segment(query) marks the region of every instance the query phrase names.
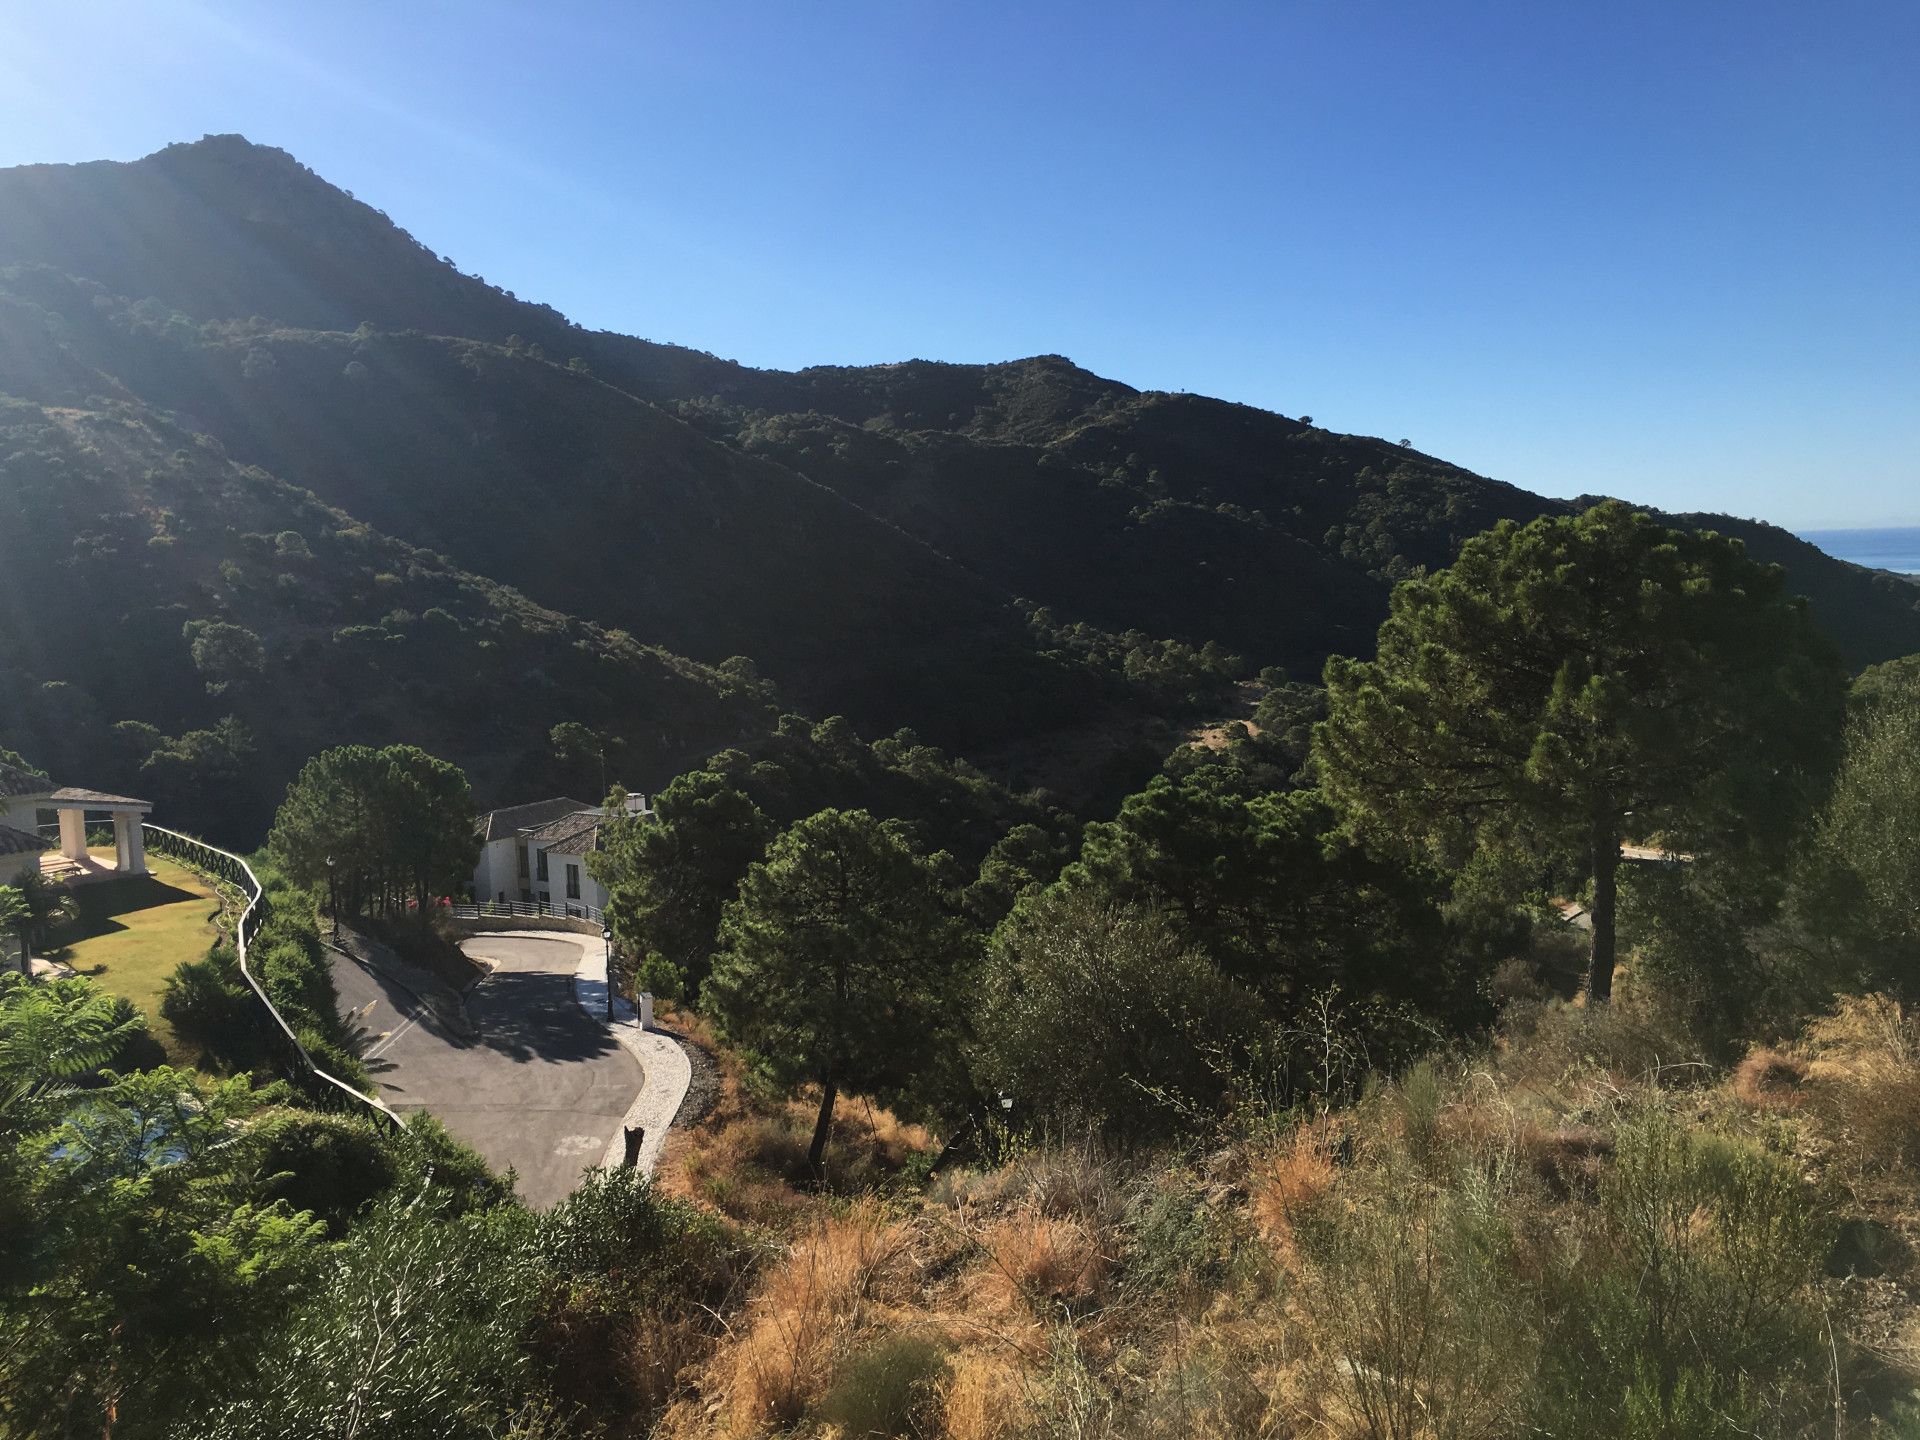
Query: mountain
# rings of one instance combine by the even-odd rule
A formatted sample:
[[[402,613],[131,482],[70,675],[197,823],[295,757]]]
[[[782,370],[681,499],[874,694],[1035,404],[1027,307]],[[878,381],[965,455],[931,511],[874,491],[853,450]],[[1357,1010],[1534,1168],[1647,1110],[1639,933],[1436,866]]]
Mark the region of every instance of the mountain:
[[[1311,676],[1330,653],[1366,651],[1397,577],[1448,561],[1462,540],[1494,523],[1571,509],[1401,446],[1206,397],[1139,392],[1049,355],[989,366],[930,363],[761,371],[683,347],[585,329],[460,270],[281,151],[221,135],[131,162],[0,170],[0,383],[26,454],[52,453],[129,514],[156,508],[101,436],[127,426],[153,454],[211,456],[283,497],[418,554],[569,632],[629,643],[698,688],[768,677],[784,702],[813,714],[845,713],[870,734],[908,724],[934,742],[974,753],[1095,750],[1142,719],[1223,707],[1228,676],[1273,664]],[[1675,522],[1738,533],[1761,558],[1780,561],[1855,665],[1920,650],[1920,597],[1757,522],[1684,515]],[[433,707],[405,687],[356,705],[335,683],[302,744],[354,732],[363,707],[384,705],[390,734]],[[82,687],[108,715],[169,727],[205,723],[207,700],[161,706],[96,674]],[[449,750],[502,785],[525,764],[528,723],[507,744],[448,729]],[[262,517],[237,513],[192,540],[200,570],[250,559],[240,536],[279,533]],[[644,705],[631,712],[564,681],[550,713],[657,732]],[[441,606],[360,604],[358,571],[346,566],[327,585],[341,601],[335,631]],[[522,704],[522,671],[488,648],[455,650],[505,710]],[[15,644],[13,666],[25,682],[66,678],[60,655]],[[214,613],[165,573],[150,600],[197,621]],[[205,492],[244,511],[233,485],[207,476]],[[178,639],[150,651],[154,667],[180,664]],[[16,584],[8,603],[16,636],[30,599]],[[61,546],[59,529],[42,522],[32,546]]]
[[[58,773],[163,801],[169,814],[232,838],[256,833],[297,764],[326,743],[409,741],[463,758],[483,796],[517,793],[557,780],[547,731],[562,719],[624,728],[635,764],[663,776],[722,742],[766,727],[765,697],[749,677],[713,669],[536,605],[522,595],[379,532],[267,473],[233,461],[216,441],[136,403],[50,408],[10,399],[0,403],[0,685],[6,742]]]

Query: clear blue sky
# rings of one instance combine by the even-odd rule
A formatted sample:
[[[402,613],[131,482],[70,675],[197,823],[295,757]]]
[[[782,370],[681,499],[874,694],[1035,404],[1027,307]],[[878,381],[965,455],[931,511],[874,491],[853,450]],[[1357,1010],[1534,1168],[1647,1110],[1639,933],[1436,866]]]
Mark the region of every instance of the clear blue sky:
[[[927,358],[982,361],[1053,351],[1136,386],[1203,391],[1390,438],[1548,494],[1607,491],[1674,508],[1724,510],[1804,526],[1920,523],[1920,14],[1911,0],[1590,0],[1281,0],[1233,5],[900,0],[678,4],[0,0],[0,163],[137,157],[173,140],[230,130],[287,149],[470,270],[582,321],[777,367]]]

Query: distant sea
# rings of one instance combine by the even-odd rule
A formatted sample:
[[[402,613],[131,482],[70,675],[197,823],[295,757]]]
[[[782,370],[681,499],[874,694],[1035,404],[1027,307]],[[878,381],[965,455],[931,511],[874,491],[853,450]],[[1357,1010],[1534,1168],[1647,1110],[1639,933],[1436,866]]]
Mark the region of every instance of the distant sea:
[[[1801,537],[1835,557],[1866,566],[1907,574],[1920,574],[1920,527],[1898,527],[1894,528],[1819,530],[1798,532]]]

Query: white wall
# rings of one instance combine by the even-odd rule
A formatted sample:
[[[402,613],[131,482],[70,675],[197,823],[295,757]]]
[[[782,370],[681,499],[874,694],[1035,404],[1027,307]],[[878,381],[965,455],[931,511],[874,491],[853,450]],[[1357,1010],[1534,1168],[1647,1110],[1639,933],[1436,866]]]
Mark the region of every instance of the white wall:
[[[544,881],[537,879],[539,858],[545,847],[534,844],[529,846],[530,868],[534,876],[531,886],[536,902],[545,895],[556,909],[569,904],[584,905],[604,910],[608,898],[606,890],[588,871],[585,857],[580,855],[548,854],[548,879]],[[566,868],[570,863],[580,869],[580,897],[576,900],[567,896]]]
[[[510,835],[484,844],[473,876],[476,899],[484,902],[496,900],[503,891],[508,901],[519,901],[522,885],[518,875],[516,855],[516,836]]]

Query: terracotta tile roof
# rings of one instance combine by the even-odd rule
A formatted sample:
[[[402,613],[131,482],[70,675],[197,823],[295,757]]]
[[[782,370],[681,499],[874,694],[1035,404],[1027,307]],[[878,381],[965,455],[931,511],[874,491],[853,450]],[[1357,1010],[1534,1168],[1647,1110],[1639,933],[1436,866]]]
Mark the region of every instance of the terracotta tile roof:
[[[13,798],[46,794],[54,787],[48,778],[5,762],[0,762],[0,798]]]
[[[136,806],[151,810],[152,806],[149,801],[78,787],[62,787],[52,792],[50,798],[53,802],[72,804],[77,803],[104,806]]]
[[[542,845],[551,853],[566,855],[582,855],[598,848],[598,831],[602,815],[596,810],[587,810],[582,812],[562,817],[534,830],[529,838],[530,842]]]
[[[557,798],[491,811],[479,818],[478,827],[483,843],[510,837],[521,830],[538,827],[562,817],[591,809],[586,803],[569,798]]]
[[[14,855],[44,852],[55,848],[51,843],[36,835],[0,824],[0,855]]]

